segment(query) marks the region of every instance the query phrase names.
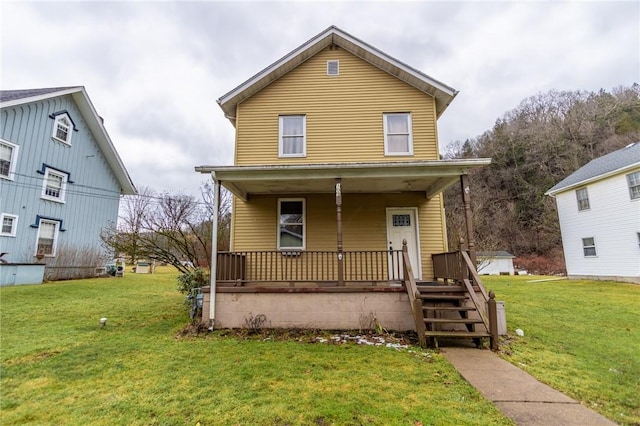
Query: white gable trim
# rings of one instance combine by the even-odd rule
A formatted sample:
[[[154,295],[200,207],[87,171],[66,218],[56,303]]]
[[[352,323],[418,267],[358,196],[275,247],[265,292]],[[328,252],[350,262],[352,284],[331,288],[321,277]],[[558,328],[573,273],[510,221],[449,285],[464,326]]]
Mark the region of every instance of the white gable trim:
[[[97,143],[118,181],[121,187],[121,193],[124,195],[135,195],[137,191],[103,124],[101,119],[90,100],[84,86],[77,86],[36,96],[22,98],[0,103],[0,108],[5,108],[71,94],[75,102],[90,130],[96,139]]]
[[[317,35],[221,97],[217,101],[227,117],[235,124],[235,109],[238,104],[261,90],[276,80],[292,70],[331,44],[335,44],[384,71],[415,87],[419,90],[436,98],[437,117],[441,115],[456,95],[458,91],[392,57],[370,45],[356,38],[334,26]]]

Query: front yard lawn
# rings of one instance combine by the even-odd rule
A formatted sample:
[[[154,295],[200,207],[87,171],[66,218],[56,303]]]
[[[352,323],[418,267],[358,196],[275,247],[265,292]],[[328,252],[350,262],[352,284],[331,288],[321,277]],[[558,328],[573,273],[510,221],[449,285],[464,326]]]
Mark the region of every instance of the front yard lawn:
[[[584,280],[565,280],[539,281],[542,277],[482,277],[485,287],[495,290],[498,300],[504,300],[510,338],[502,343],[501,352],[503,357],[542,381],[620,424],[631,425],[640,425],[640,285]],[[514,331],[517,327],[524,331],[524,337],[516,337]]]
[[[298,340],[280,341],[274,337],[245,339],[219,332],[197,337],[178,337],[188,319],[182,296],[176,292],[175,272],[168,268],[152,275],[126,274],[124,278],[81,280],[0,289],[1,333],[0,425],[44,424],[139,425],[160,424],[221,425],[244,424],[277,425],[344,425],[513,424],[463,380],[440,354],[415,348],[397,350],[385,347],[312,343],[313,335]],[[107,325],[102,329],[98,321],[107,316]]]
[[[178,425],[257,424],[265,425],[420,424],[512,424],[465,382],[439,353],[412,347],[400,350],[384,347],[316,343],[312,333],[285,341],[267,332],[257,337],[245,338],[222,331],[191,337],[179,337],[188,320],[183,296],[176,292],[176,272],[169,267],[151,275],[128,274],[123,278],[81,280],[0,289],[0,425],[29,424],[174,424]],[[486,287],[496,291],[499,300],[505,300],[509,335],[502,343],[500,355],[546,383],[623,425],[640,425],[640,286],[617,283],[569,280],[533,282],[533,277],[482,277]],[[515,337],[515,328],[524,329],[525,337]],[[99,326],[100,317],[108,317],[105,328]]]

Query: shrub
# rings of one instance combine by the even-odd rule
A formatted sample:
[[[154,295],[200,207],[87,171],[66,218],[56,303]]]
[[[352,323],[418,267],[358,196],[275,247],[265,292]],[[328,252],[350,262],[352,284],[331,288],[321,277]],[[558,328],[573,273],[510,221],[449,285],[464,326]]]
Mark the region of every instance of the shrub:
[[[198,268],[194,268],[185,273],[177,277],[178,282],[177,289],[180,293],[185,294],[190,294],[194,288],[202,287],[210,284],[209,275],[204,269]]]

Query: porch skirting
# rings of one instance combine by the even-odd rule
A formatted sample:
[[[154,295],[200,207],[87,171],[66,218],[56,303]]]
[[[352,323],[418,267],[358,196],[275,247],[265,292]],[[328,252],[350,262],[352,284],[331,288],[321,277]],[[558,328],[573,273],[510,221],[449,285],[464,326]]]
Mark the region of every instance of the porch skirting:
[[[415,325],[406,291],[400,288],[396,289],[388,288],[383,291],[377,290],[354,289],[350,291],[343,288],[332,291],[328,289],[319,292],[317,288],[310,288],[308,292],[298,287],[294,292],[284,287],[282,293],[271,289],[267,292],[240,290],[236,292],[226,287],[223,292],[216,292],[215,319],[214,328],[246,328],[251,326],[251,321],[260,316],[261,321],[254,322],[264,328],[297,328],[320,329],[353,330],[374,329],[378,326],[395,331],[415,331]],[[207,287],[204,292],[203,321],[207,325],[208,319],[210,294]]]

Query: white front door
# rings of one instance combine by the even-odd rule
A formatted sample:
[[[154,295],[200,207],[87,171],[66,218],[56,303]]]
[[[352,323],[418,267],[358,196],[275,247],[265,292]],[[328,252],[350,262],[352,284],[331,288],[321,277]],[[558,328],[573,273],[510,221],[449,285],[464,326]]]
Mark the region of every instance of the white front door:
[[[413,208],[387,208],[387,248],[391,250],[402,250],[402,244],[403,240],[407,241],[408,252],[414,277],[421,278],[421,266],[418,239],[417,209]],[[391,280],[393,269],[398,270],[397,260],[389,256],[389,274]],[[403,267],[401,262],[399,266],[400,277],[403,277]],[[399,261],[402,262],[402,256]]]

